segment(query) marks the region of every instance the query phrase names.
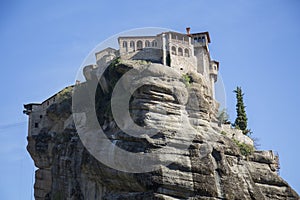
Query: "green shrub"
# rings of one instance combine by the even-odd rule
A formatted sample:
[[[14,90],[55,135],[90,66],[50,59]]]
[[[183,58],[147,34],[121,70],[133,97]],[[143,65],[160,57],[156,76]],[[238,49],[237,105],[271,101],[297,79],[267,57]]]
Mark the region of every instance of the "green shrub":
[[[57,100],[61,102],[62,101],[69,99],[71,99],[72,95],[73,87],[66,87],[66,88],[62,90],[62,91],[57,94]]]
[[[223,135],[227,135],[227,133],[225,131],[221,131],[222,136]]]
[[[233,140],[235,143],[239,148],[242,155],[247,156],[251,155],[254,151],[254,147],[251,145],[247,145],[249,144],[242,143],[234,139]]]
[[[183,74],[182,77],[184,83],[188,86],[190,85],[191,82],[192,84],[192,79],[190,75],[186,74]]]
[[[118,65],[121,61],[120,57],[118,57],[114,59],[109,66],[110,67],[114,67]]]

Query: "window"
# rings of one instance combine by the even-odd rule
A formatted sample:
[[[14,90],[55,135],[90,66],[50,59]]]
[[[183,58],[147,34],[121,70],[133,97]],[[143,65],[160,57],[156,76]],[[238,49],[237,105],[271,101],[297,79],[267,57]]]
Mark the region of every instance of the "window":
[[[42,115],[38,116],[40,117],[41,120],[43,116]]]
[[[123,41],[123,48],[127,48],[127,41]]]
[[[173,46],[172,45],[171,51],[172,55],[176,55],[176,48]]]
[[[180,70],[183,70],[183,68],[180,68]]]
[[[152,42],[152,47],[157,47],[157,42],[158,41],[154,40]]]
[[[145,47],[150,47],[150,43],[147,39],[145,42]]]
[[[183,56],[183,52],[182,48],[179,47],[178,50],[178,54],[179,56]]]
[[[137,50],[141,50],[143,48],[143,44],[142,41],[138,40],[140,41],[137,41]]]
[[[34,126],[36,128],[38,128],[38,123],[35,123]]]
[[[134,48],[135,46],[135,45],[134,41],[130,41],[130,48]]]
[[[177,39],[177,36],[174,34],[171,35],[172,39]]]
[[[214,64],[214,69],[217,70],[216,64],[215,66]]]
[[[189,57],[189,50],[187,49],[185,49],[184,53],[185,57]]]

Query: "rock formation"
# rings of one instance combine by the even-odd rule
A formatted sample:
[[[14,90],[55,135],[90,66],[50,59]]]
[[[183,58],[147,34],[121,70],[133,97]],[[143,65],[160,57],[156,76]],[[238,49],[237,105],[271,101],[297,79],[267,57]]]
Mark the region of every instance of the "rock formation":
[[[227,127],[226,130],[219,126],[216,120],[216,104],[207,88],[207,84],[200,74],[188,74],[188,80],[171,68],[158,64],[136,61],[119,61],[108,66],[97,88],[96,97],[89,96],[89,85],[96,79],[91,79],[77,88],[83,94],[95,100],[98,121],[111,143],[125,150],[139,154],[150,152],[161,149],[161,163],[170,163],[166,165],[162,164],[154,171],[139,173],[122,172],[109,167],[98,161],[87,149],[83,144],[78,134],[72,115],[72,100],[68,98],[55,102],[47,108],[46,112],[41,118],[43,126],[38,134],[28,136],[28,144],[27,148],[37,168],[34,189],[35,199],[94,199],[119,200],[130,199],[196,199],[215,200],[220,199],[237,200],[248,199],[252,200],[275,199],[300,199],[297,194],[277,173],[277,161],[271,151],[251,151],[245,154],[237,141],[232,139],[235,131]],[[114,86],[119,78],[130,70],[137,70],[139,66],[143,68],[143,85],[135,90],[130,100],[130,116],[138,126],[156,128],[160,132],[150,137],[134,137],[127,134],[118,127],[110,108],[110,100]],[[129,81],[133,84],[139,85],[140,80],[130,76],[122,82]],[[191,141],[187,149],[177,148],[185,141]],[[110,158],[114,159],[115,153],[112,149],[107,149]],[[91,127],[90,132],[98,132]],[[90,122],[87,116],[86,124]]]

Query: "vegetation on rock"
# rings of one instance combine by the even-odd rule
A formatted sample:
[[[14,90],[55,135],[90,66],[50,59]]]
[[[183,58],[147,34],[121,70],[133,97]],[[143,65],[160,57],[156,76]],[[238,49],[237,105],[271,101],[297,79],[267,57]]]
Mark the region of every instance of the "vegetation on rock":
[[[66,88],[57,94],[57,97],[58,101],[70,100],[72,97],[72,95],[73,87],[68,87]]]
[[[184,83],[188,86],[193,82],[192,79],[192,77],[191,76],[187,74],[183,74],[182,77]]]
[[[250,145],[243,143],[242,143],[237,140],[233,139],[234,143],[239,147],[240,151],[241,154],[245,156],[247,156],[251,155],[254,151],[254,147]]]

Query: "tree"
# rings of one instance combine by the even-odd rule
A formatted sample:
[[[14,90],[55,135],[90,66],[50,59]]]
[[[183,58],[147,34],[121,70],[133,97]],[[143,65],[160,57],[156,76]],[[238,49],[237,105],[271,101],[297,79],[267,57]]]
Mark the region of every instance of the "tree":
[[[234,91],[236,94],[237,103],[236,105],[237,117],[235,121],[234,126],[239,129],[242,130],[245,135],[251,131],[247,129],[247,120],[248,120],[246,115],[245,106],[243,100],[244,93],[243,95],[241,87],[237,87]]]

